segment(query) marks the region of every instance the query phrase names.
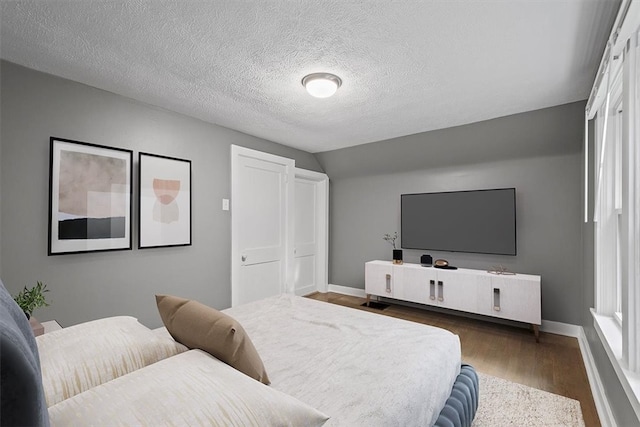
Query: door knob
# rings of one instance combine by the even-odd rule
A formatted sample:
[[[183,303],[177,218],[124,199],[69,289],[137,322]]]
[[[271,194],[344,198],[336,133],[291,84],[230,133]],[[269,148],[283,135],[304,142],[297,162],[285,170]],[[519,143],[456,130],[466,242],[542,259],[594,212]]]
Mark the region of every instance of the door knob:
[[[242,262],[246,261],[247,257],[246,255],[242,255],[241,258]]]

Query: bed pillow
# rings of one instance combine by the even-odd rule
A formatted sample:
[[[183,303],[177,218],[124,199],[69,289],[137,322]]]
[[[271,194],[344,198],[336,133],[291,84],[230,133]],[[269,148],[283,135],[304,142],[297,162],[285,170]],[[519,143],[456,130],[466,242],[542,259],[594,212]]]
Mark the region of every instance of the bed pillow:
[[[94,388],[49,408],[52,425],[59,426],[107,425],[112,426],[145,425],[154,426],[167,425],[194,426],[198,425],[217,426],[321,426],[326,422],[328,416],[291,396],[257,382],[201,350],[191,350],[141,369]]]
[[[80,324],[36,337],[42,369],[42,378],[47,405],[51,406],[86,390],[138,369],[187,350],[184,346],[169,338],[160,336],[138,322],[134,317],[120,316],[101,319]]]
[[[168,295],[156,295],[156,301],[162,321],[173,338],[191,349],[199,349],[203,350],[247,375],[265,384],[270,384],[263,362],[249,337],[240,323],[231,317],[217,310],[195,301]]]

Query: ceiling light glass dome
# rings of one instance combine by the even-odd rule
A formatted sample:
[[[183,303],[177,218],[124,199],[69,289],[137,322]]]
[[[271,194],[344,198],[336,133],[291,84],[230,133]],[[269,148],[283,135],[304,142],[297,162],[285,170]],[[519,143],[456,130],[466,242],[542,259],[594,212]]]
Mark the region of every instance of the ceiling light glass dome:
[[[313,96],[319,98],[326,98],[334,95],[342,83],[341,79],[337,76],[329,73],[314,73],[306,76],[302,79],[302,83],[305,87],[308,93]]]

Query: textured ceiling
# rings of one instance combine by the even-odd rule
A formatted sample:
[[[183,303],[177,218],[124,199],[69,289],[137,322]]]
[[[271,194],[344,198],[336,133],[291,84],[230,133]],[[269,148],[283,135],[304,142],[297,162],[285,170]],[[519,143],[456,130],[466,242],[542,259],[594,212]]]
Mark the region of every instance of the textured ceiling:
[[[3,59],[310,152],[320,152],[582,100],[588,96],[619,1],[604,0],[527,0],[371,1],[111,1],[1,1],[0,54]],[[344,81],[334,98],[316,99],[307,94],[301,84],[302,77],[313,72],[333,72]]]

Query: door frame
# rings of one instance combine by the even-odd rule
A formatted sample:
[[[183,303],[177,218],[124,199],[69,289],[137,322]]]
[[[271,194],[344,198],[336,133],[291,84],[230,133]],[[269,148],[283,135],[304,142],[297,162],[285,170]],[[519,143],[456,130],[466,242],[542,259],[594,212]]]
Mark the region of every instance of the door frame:
[[[238,305],[238,294],[241,263],[241,257],[238,239],[238,234],[240,223],[233,205],[234,201],[238,199],[240,192],[238,177],[241,169],[239,162],[240,158],[246,157],[281,165],[285,166],[285,181],[286,185],[284,211],[286,226],[282,237],[285,248],[284,262],[285,282],[281,286],[282,292],[293,293],[293,258],[294,239],[292,215],[294,211],[295,180],[293,180],[295,164],[295,160],[239,146],[231,144],[231,271],[231,307]]]
[[[328,292],[328,246],[329,224],[329,178],[326,174],[295,167],[295,177],[314,182],[316,186],[316,218],[318,218],[315,238],[318,243],[316,257],[316,277],[317,291],[323,293]]]

